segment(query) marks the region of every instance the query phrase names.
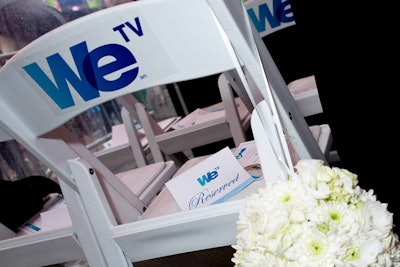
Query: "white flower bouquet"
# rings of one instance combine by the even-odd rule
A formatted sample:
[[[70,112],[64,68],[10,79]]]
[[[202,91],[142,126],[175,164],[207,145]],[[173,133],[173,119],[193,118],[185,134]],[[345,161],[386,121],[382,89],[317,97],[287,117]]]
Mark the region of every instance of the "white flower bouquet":
[[[346,266],[400,266],[400,249],[398,236],[393,232],[393,214],[387,211],[387,205],[378,201],[372,190],[366,191],[359,187],[357,176],[345,169],[325,166],[321,160],[300,160],[295,167],[295,174],[286,181],[281,180],[269,183],[246,200],[245,208],[240,212],[237,227],[238,231],[236,244],[232,246],[235,250],[232,260],[236,267],[299,266],[313,267]]]

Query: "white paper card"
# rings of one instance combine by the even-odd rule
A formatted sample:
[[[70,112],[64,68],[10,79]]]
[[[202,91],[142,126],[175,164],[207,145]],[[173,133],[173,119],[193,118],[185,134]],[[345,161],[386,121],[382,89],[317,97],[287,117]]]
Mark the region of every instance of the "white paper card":
[[[241,143],[236,149],[234,153],[235,156],[238,161],[245,170],[255,179],[262,179],[263,175],[256,145],[254,140],[250,141],[249,141]]]
[[[242,166],[246,169],[246,167],[254,165],[260,165],[260,160],[259,160],[257,148],[254,140],[250,141],[249,141],[241,143],[236,149],[234,154],[236,158]]]
[[[182,210],[190,210],[215,204],[220,203],[225,201],[240,191],[255,180],[243,167],[242,167],[228,147],[226,147],[190,169],[166,183],[168,189]]]

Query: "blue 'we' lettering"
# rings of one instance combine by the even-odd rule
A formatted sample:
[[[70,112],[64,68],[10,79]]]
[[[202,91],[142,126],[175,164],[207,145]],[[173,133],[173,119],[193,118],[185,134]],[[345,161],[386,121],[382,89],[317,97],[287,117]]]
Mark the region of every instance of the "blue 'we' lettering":
[[[201,176],[202,177],[197,178],[198,183],[202,186],[206,185],[206,184],[215,179],[218,177],[218,171],[217,173],[218,166],[215,171],[210,171]]]
[[[131,83],[137,78],[139,71],[136,58],[128,48],[119,44],[106,44],[89,51],[85,41],[70,47],[71,54],[78,73],[78,76],[58,52],[46,58],[47,62],[54,78],[55,84],[52,81],[36,62],[24,66],[23,68],[29,75],[47,94],[62,110],[75,105],[68,83],[74,88],[84,101],[88,101],[100,96],[99,91],[114,91],[123,88]],[[125,23],[137,36],[142,36],[143,32],[140,23],[139,18],[135,18],[136,28],[129,22]],[[123,30],[125,24],[122,24],[112,29],[121,34],[125,41],[127,40],[127,35]],[[111,79],[109,75],[118,72],[117,78]]]
[[[289,1],[281,0],[272,0],[273,8],[272,13],[266,2],[257,6],[258,10],[258,16],[256,15],[256,11],[252,8],[247,9],[248,14],[255,27],[259,33],[266,31],[266,22],[268,22],[270,27],[273,28],[279,27],[283,23],[287,23],[295,21],[293,16]]]

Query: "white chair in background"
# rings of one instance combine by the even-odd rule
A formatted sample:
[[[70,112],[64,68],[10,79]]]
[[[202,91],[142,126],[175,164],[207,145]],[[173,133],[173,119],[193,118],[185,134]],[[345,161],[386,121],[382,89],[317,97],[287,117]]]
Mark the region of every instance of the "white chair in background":
[[[307,77],[301,78],[293,81],[288,84],[288,88],[292,94],[295,100],[298,105],[301,112],[304,117],[310,116],[318,114],[323,113],[323,111],[319,97],[318,90],[315,79],[314,75],[312,75]]]
[[[315,76],[311,74],[311,76],[304,77],[293,81],[288,84],[288,88],[297,104],[302,115],[305,117],[311,116],[323,113],[323,109],[320,100],[316,83]],[[331,130],[328,124],[322,124],[320,125],[314,125],[310,126],[314,136],[317,138],[319,145],[329,163],[341,160],[336,150],[332,150],[333,139],[332,135]]]
[[[263,1],[246,1],[245,6],[250,15],[251,20],[257,29],[260,36],[266,42],[273,41],[272,48],[278,44],[273,42],[285,42],[296,39],[295,19],[292,12],[289,2],[285,2],[285,10],[272,10],[272,1],[265,0]],[[306,117],[322,113],[323,112],[314,76],[310,74],[310,76],[305,77],[290,81],[287,86],[290,92],[293,96],[301,114]],[[314,137],[318,137],[318,143],[329,162],[337,161],[339,158],[336,151],[330,151],[333,140],[330,127],[327,123],[320,125],[311,125]],[[281,51],[275,51],[275,55],[277,60],[282,62],[282,67],[286,70],[285,63],[289,64],[290,60],[285,58],[293,52],[287,53],[282,47]],[[306,62],[296,61],[294,65],[289,68],[294,72],[294,66],[298,67],[297,73],[304,73],[304,66],[307,70],[309,64]],[[267,12],[260,12],[269,8],[276,16],[266,17]],[[279,36],[279,31],[284,31],[280,33],[283,38],[268,37],[268,35],[274,35]],[[283,20],[280,20],[275,12],[282,12]],[[297,53],[301,53],[301,49],[294,49]],[[291,107],[285,110],[290,112]],[[297,60],[297,54],[293,57]],[[275,24],[277,21],[278,18],[279,23]],[[283,44],[283,47],[288,47]],[[260,16],[257,16],[258,12]]]
[[[246,132],[250,127],[250,121],[251,113],[247,108],[239,97],[234,97],[233,88],[227,83],[224,74],[221,74],[218,80],[219,89],[222,101],[214,105],[206,107],[201,107],[183,118],[178,116],[169,118],[157,123],[145,106],[141,103],[131,94],[117,98],[122,107],[121,112],[123,124],[116,126],[113,139],[120,137],[120,140],[114,140],[118,145],[111,148],[96,153],[96,156],[107,165],[112,166],[119,167],[121,162],[135,154],[138,166],[148,165],[149,161],[161,162],[167,159],[172,159],[180,166],[189,159],[185,152],[193,148],[232,138],[236,147],[243,142],[247,141]],[[138,123],[142,129],[137,129]]]
[[[236,146],[245,141],[247,141],[246,132],[250,127],[250,120],[251,114],[240,98],[234,96],[231,88],[228,86],[224,88],[220,88],[221,102],[211,106],[199,108],[186,116],[177,121],[167,130],[162,129],[142,104],[138,102],[134,103],[138,118],[150,147],[151,153],[155,161],[163,161],[168,158],[172,158],[179,166],[188,160],[184,152],[197,147],[232,138]],[[127,116],[123,116],[123,121],[126,126],[128,131],[132,132],[133,127],[135,126]],[[120,101],[123,106],[127,107],[126,101]],[[223,79],[222,74],[219,79]]]
[[[138,129],[138,118],[135,104],[140,104],[132,94],[128,94],[117,99],[121,104],[121,116],[123,123],[112,127],[111,140],[104,144],[105,149],[95,152],[96,157],[101,161],[109,168],[115,171],[124,170],[134,167],[142,167],[154,162],[165,162],[165,160],[161,158],[154,160],[150,152],[149,142],[143,130],[144,129]],[[157,122],[151,117],[153,123],[163,130],[167,130],[181,117],[177,116],[178,117],[173,117]]]
[[[305,117],[317,114],[322,113],[322,108],[319,100],[318,93],[313,77],[307,77],[307,78],[296,81],[288,86],[289,90],[293,97],[301,115]],[[335,156],[334,151],[331,151],[332,141],[331,128],[326,124],[319,125],[315,125],[309,126],[311,132],[318,145],[328,162],[335,160]],[[235,92],[240,92],[240,85],[231,78],[229,79],[223,74],[220,79],[219,84],[220,87],[226,87],[230,86]],[[294,150],[291,151],[292,160],[295,164],[299,158]],[[235,119],[230,125],[235,125]],[[291,144],[288,144],[290,149],[293,148]]]
[[[241,93],[252,101],[244,103],[254,107],[251,120],[252,128],[259,151],[264,175],[270,179],[285,179],[292,168],[283,130],[287,133],[298,155],[304,157],[325,158],[301,115],[291,114],[298,119],[291,121],[281,106],[290,106],[292,114],[299,112],[291,96],[275,94],[282,86],[287,89],[274,65],[253,33],[241,0],[232,1],[212,0],[155,0],[133,2],[97,12],[64,25],[41,37],[14,56],[0,71],[0,126],[54,171],[61,181],[63,191],[71,191],[75,195],[66,199],[72,219],[74,229],[79,230],[77,238],[81,240],[88,236],[80,226],[84,218],[89,218],[91,228],[89,233],[94,233],[93,250],[101,254],[95,259],[90,248],[83,247],[90,266],[102,267],[111,266],[125,267],[132,266],[132,262],[198,250],[229,245],[235,242],[237,217],[244,204],[243,198],[191,211],[144,219],[147,205],[136,195],[92,153],[61,125],[73,117],[94,106],[118,97],[151,87],[221,73],[228,74],[240,83]],[[255,187],[248,187],[241,192],[242,197],[255,191],[262,182]],[[256,102],[253,95],[259,90],[264,99]],[[74,210],[70,204],[79,203],[82,209]]]
[[[123,171],[129,169],[146,165],[150,163],[154,162],[151,153],[148,141],[143,129],[136,129],[137,125],[134,125],[137,121],[132,117],[132,128],[127,127],[124,123],[112,126],[111,139],[103,144],[104,148],[94,153],[106,166],[115,172]],[[179,117],[173,117],[157,122],[162,129],[168,129],[176,118],[181,118]],[[120,113],[124,116],[130,117],[131,115],[123,106]],[[138,140],[137,146],[134,145],[135,140]],[[128,134],[127,130],[134,130]]]

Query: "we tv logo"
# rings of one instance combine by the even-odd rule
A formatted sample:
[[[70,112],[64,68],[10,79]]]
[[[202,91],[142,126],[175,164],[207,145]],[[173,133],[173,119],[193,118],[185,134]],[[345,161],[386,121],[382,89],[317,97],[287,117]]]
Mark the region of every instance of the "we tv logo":
[[[294,25],[295,23],[294,16],[290,5],[289,0],[249,0],[244,3],[251,21],[262,38],[263,37],[278,30]]]
[[[213,180],[217,178],[218,178],[219,174],[218,173],[219,167],[216,167],[215,170],[211,171],[208,172],[202,175],[201,177],[197,178],[198,183],[202,186],[204,186],[209,183]]]
[[[71,86],[85,102],[100,97],[100,91],[106,92],[118,90],[125,87],[135,81],[138,76],[139,70],[138,63],[132,51],[122,44],[114,43],[103,44],[89,51],[88,46],[86,41],[82,41],[70,47],[69,50],[73,60],[73,66],[70,66],[60,53],[55,53],[46,57],[46,61],[50,70],[53,81],[49,76],[50,73],[47,73],[35,62],[25,65],[22,68],[43,90],[57,105],[61,109],[65,109],[75,105],[74,97],[70,90]],[[142,37],[144,33],[138,16],[131,21],[111,27],[117,38],[122,39],[125,43],[130,42],[132,37],[128,36]]]

